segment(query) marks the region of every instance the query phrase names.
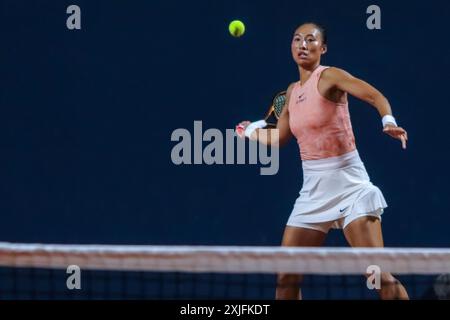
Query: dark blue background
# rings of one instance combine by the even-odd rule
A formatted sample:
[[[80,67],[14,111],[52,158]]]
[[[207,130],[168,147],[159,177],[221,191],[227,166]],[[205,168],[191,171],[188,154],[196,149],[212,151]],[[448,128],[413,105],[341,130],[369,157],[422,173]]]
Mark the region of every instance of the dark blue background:
[[[0,117],[0,215],[0,240],[19,242],[244,245],[278,245],[286,222],[302,183],[298,149],[294,141],[281,151],[280,172],[274,176],[260,176],[258,165],[175,166],[171,161],[171,132],[178,127],[193,130],[193,120],[202,120],[204,128],[232,129],[238,121],[261,118],[273,94],[299,78],[290,54],[290,41],[296,26],[310,20],[325,24],[329,33],[329,50],[322,64],[340,67],[376,86],[389,98],[400,125],[408,130],[410,140],[407,151],[401,150],[400,143],[382,134],[380,119],[375,109],[355,99],[350,99],[350,109],[359,152],[373,181],[383,192],[390,206],[382,217],[386,246],[447,247],[450,240],[450,209],[448,193],[448,120],[450,113],[447,96],[450,49],[448,38],[449,3],[445,1],[376,1],[382,11],[382,29],[373,31],[366,29],[366,9],[373,1],[159,1],[46,1],[2,0],[0,10],[0,72],[1,76]],[[66,7],[71,4],[80,5],[82,12],[82,30],[72,32],[66,28]],[[237,39],[228,35],[228,23],[234,19],[242,19],[248,28],[244,37]],[[330,235],[327,245],[345,245],[342,233],[334,231]]]

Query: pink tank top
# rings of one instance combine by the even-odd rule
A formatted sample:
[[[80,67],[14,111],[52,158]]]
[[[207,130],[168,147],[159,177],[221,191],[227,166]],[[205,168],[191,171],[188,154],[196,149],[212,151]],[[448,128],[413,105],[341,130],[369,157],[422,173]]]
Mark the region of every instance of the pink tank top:
[[[341,155],[352,151],[356,149],[354,133],[353,132],[348,107],[348,103],[336,103],[327,99],[320,94],[318,88],[318,83],[322,72],[329,67],[322,66],[318,66],[313,72],[308,80],[302,85],[298,81],[292,90],[288,107],[289,113],[289,123],[291,131],[296,138],[300,149],[300,155],[302,160],[314,160],[327,158]]]

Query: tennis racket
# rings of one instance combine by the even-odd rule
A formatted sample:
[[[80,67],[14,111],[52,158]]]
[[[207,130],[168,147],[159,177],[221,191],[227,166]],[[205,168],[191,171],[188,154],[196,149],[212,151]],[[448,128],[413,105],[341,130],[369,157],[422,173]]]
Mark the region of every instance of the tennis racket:
[[[276,128],[278,120],[281,114],[286,101],[286,91],[282,91],[275,95],[276,96],[272,99],[272,103],[268,110],[264,119],[266,121],[267,125],[264,127],[265,129]],[[236,131],[238,135],[243,136],[245,129],[250,123],[249,121],[244,121],[236,126]]]
[[[268,110],[264,119],[268,124],[265,128],[276,128],[278,120],[281,114],[286,102],[286,91],[282,91],[275,95],[275,96],[272,101],[272,103]]]

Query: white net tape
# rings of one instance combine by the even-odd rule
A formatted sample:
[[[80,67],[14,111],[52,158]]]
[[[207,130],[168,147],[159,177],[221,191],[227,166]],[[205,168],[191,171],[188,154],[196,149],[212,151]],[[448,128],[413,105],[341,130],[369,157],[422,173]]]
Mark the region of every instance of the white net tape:
[[[364,274],[371,265],[377,266],[383,271],[398,274],[433,274],[450,273],[450,249],[402,248],[298,248],[276,247],[236,247],[214,246],[151,246],[107,245],[72,245],[26,244],[0,243],[0,266],[9,267],[66,268],[70,265],[76,265],[83,269],[138,271],[208,272],[239,273],[292,273],[315,274]]]

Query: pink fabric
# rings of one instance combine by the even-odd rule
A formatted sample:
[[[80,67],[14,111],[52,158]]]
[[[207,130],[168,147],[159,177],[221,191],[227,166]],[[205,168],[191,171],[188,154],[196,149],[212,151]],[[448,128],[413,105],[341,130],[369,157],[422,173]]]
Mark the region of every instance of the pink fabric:
[[[299,82],[295,84],[290,96],[289,111],[289,122],[291,131],[296,138],[300,148],[300,155],[302,160],[314,160],[337,156],[350,152],[356,149],[354,133],[353,132],[348,107],[348,103],[336,103],[329,100],[322,96],[318,90],[318,84],[321,74],[328,67],[322,66],[318,66],[313,72],[308,80],[302,86]]]

